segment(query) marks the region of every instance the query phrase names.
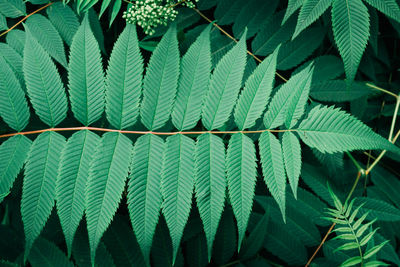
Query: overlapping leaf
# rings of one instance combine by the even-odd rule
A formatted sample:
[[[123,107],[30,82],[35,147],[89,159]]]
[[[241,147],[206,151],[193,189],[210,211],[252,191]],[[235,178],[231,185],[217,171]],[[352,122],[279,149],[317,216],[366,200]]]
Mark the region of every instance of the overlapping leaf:
[[[22,221],[24,225],[25,239],[25,260],[28,255],[34,242],[37,238],[42,230],[53,208],[56,194],[56,180],[61,152],[65,144],[65,138],[56,132],[44,132],[36,138],[31,147],[25,169],[25,177],[23,187],[21,205],[21,211]]]
[[[51,267],[55,266],[66,267],[74,267],[74,264],[68,260],[67,256],[53,243],[43,238],[38,238],[33,247],[28,259],[29,263],[34,267]]]
[[[21,169],[25,161],[29,151],[32,142],[26,137],[21,135],[17,135],[8,139],[0,145],[0,151],[0,203],[6,195],[8,195],[10,189],[13,183]]]
[[[149,130],[155,130],[163,126],[169,118],[171,111],[176,91],[179,73],[179,56],[178,43],[176,34],[176,26],[172,25],[162,39],[153,53],[148,66],[144,80],[143,89],[143,100],[140,111],[142,122]]]
[[[178,134],[167,138],[162,175],[162,182],[161,189],[164,202],[162,206],[162,210],[169,229],[173,247],[173,255],[172,266],[175,262],[176,258],[185,225],[187,221],[191,207],[193,187],[194,185],[194,158],[195,144],[193,140],[181,134]]]
[[[242,79],[246,63],[246,30],[239,42],[221,59],[215,68],[211,78],[209,89],[203,106],[202,115],[202,123],[209,131],[223,126],[228,119],[234,106],[242,83]]]
[[[273,87],[277,58],[279,50],[279,46],[273,54],[264,60],[255,70],[246,82],[245,87],[239,97],[238,102],[235,108],[234,117],[236,124],[241,131],[247,128],[251,128],[262,114],[268,102]]]
[[[177,95],[172,114],[172,122],[177,129],[181,131],[193,128],[197,123],[200,117],[201,111],[201,106],[203,102],[204,96],[207,92],[211,68],[210,32],[212,25],[210,24],[200,35],[197,39],[191,46],[187,52],[183,57],[181,63],[181,73],[178,88]]]
[[[77,17],[74,11],[69,6],[64,4],[60,2],[56,2],[46,9],[49,19],[53,25],[57,30],[63,39],[66,43],[69,47],[72,43],[72,40],[75,34],[79,27],[79,22]]]
[[[298,182],[301,170],[301,147],[299,141],[295,135],[291,132],[285,132],[282,137],[282,149],[286,172],[288,177],[289,183],[294,195],[297,199],[297,192]]]
[[[84,213],[85,207],[85,191],[89,169],[91,163],[100,139],[97,135],[89,131],[80,131],[75,133],[69,138],[60,158],[60,166],[57,181],[56,193],[57,209],[67,246],[69,255],[71,254],[72,245],[75,233]]]
[[[16,76],[11,68],[1,56],[0,57],[0,114],[3,119],[9,126],[17,131],[21,131],[25,128],[29,121],[30,114],[24,92]]]
[[[165,145],[163,140],[159,137],[154,135],[148,134],[137,139],[133,152],[133,156],[130,171],[128,194],[128,207],[133,228],[146,261],[149,265],[149,260],[151,248],[155,231],[159,216],[162,200],[162,196],[160,191],[161,183],[161,178],[162,162]]]
[[[240,133],[233,134],[229,142],[227,152],[226,167],[228,182],[228,192],[232,207],[236,218],[239,235],[238,240],[238,250],[239,252],[243,240],[252,208],[256,178],[256,153],[254,143],[250,138]]]
[[[28,94],[34,109],[41,120],[51,127],[57,126],[65,117],[68,107],[64,88],[62,84],[61,79],[56,67],[49,56],[32,35],[26,24],[26,41],[24,51],[24,58],[23,67]]]
[[[143,69],[143,60],[140,51],[136,31],[136,26],[128,23],[116,42],[110,57],[106,79],[106,112],[108,120],[112,126],[118,129],[122,129],[134,125],[139,114],[139,102],[141,93]]]
[[[94,262],[96,250],[103,234],[108,227],[118,207],[125,184],[131,157],[132,144],[129,138],[119,133],[111,132],[103,135],[99,147],[98,147],[89,171],[89,175],[85,195],[86,203],[86,214],[91,253],[91,258],[93,264]]]
[[[3,15],[7,17],[14,18],[25,15],[26,13],[26,8],[25,4],[23,0],[0,0],[0,10]]]
[[[199,209],[200,216],[202,220],[207,240],[208,254],[208,258],[210,261],[212,251],[213,243],[218,227],[222,212],[224,208],[226,184],[225,169],[225,148],[222,139],[213,134],[203,134],[198,137],[196,147],[196,165],[195,188],[197,205]]]
[[[104,77],[99,46],[90,28],[88,17],[88,15],[86,15],[81,25],[73,38],[70,52],[68,70],[68,85],[71,103],[71,108],[74,115],[81,123],[87,126],[96,121],[100,118],[103,112],[104,104]]]

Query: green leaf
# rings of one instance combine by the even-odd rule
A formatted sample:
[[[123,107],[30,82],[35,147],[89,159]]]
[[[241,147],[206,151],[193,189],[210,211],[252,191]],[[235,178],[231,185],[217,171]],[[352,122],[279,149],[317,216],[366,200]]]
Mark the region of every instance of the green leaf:
[[[239,129],[242,130],[249,128],[255,125],[256,121],[262,114],[268,102],[273,87],[276,67],[277,58],[280,46],[278,46],[274,53],[267,58],[260,64],[259,64],[255,70],[247,80],[245,86],[240,95],[235,109],[234,116],[235,122]]]
[[[155,130],[165,125],[165,124],[169,118],[176,92],[179,73],[179,54],[176,27],[174,23],[161,40],[159,44],[151,56],[144,80],[143,89],[143,100],[140,111],[142,122],[149,130]]]
[[[288,19],[303,5],[304,5],[304,2],[308,0],[289,0],[288,2],[288,6],[286,9],[284,17],[282,21],[282,25],[285,24]]]
[[[114,0],[113,3],[113,5],[111,9],[109,9],[110,17],[109,27],[111,27],[112,24],[119,12],[122,4],[122,1],[120,0]]]
[[[73,39],[70,51],[68,70],[68,85],[72,111],[74,115],[83,125],[87,126],[98,120],[102,116],[104,105],[104,76],[100,51],[98,44],[90,28],[88,17],[87,14]]]
[[[43,16],[39,14],[34,14],[27,19],[25,26],[25,28],[28,27],[30,32],[32,35],[47,53],[64,67],[67,68],[67,62],[63,43],[61,37],[56,29],[48,19]]]
[[[25,3],[21,0],[0,0],[0,13],[2,13],[5,17],[16,18],[21,16],[26,15],[26,10]]]
[[[246,63],[246,30],[239,42],[220,60],[215,68],[211,78],[210,84],[207,95],[204,102],[202,113],[202,123],[209,131],[223,126],[229,118],[236,101],[242,83],[242,79]]]
[[[254,228],[251,232],[247,239],[245,239],[242,249],[240,252],[239,257],[242,259],[248,259],[252,257],[257,254],[262,247],[262,246],[267,235],[267,230],[270,214],[268,208],[267,210]]]
[[[149,134],[138,138],[134,147],[129,177],[127,202],[133,229],[146,261],[148,265],[153,238],[158,220],[162,201],[162,196],[160,190],[161,182],[162,160],[165,147],[164,142],[161,138],[155,135]]]
[[[222,212],[224,208],[226,185],[227,185],[225,173],[225,147],[222,139],[215,135],[209,134],[203,134],[198,137],[196,147],[196,169],[195,184],[196,200],[202,222],[203,222],[204,230],[207,239],[208,259],[210,261],[212,253],[212,249],[214,240],[218,227]]]
[[[42,230],[53,208],[56,192],[56,180],[61,152],[65,144],[65,138],[56,132],[44,132],[36,138],[31,147],[25,169],[25,177],[23,185],[21,204],[21,215],[24,228],[26,242],[25,245],[25,259],[26,259],[33,244]]]
[[[190,47],[182,59],[181,64],[181,74],[180,76],[176,99],[172,113],[172,121],[175,127],[180,131],[190,129],[196,126],[201,114],[201,107],[203,102],[204,96],[207,92],[210,76],[211,64],[210,32],[212,25],[211,23],[199,36],[195,42]]]
[[[387,16],[397,21],[398,22],[400,22],[400,9],[398,3],[394,0],[363,0]]]
[[[5,16],[0,13],[0,30],[2,31],[8,29],[7,21],[6,20]]]
[[[301,168],[301,148],[300,143],[297,137],[293,133],[289,132],[285,132],[282,137],[282,149],[285,166],[286,171],[291,189],[296,199],[297,197],[297,190]]]
[[[332,23],[334,38],[344,63],[347,80],[350,82],[354,80],[361,58],[366,47],[369,36],[369,27],[370,29],[369,14],[367,8],[362,2],[361,0],[334,0],[332,7]]]
[[[100,48],[103,53],[106,54],[106,51],[104,45],[104,36],[102,28],[96,12],[94,9],[89,9],[89,11],[88,12],[90,25],[94,35],[96,38]]]
[[[366,259],[367,259],[373,256],[377,253],[378,253],[378,251],[390,241],[387,240],[382,243],[378,245],[371,248],[365,252],[363,258]]]
[[[46,9],[46,11],[50,21],[57,30],[67,45],[70,46],[72,43],[73,38],[79,27],[79,22],[77,17],[75,13],[69,6],[64,4],[60,2],[56,2]]]
[[[38,238],[34,245],[30,254],[28,260],[33,267],[51,267],[55,266],[66,267],[72,267],[75,265],[69,261],[66,255],[53,243],[43,238]]]
[[[101,8],[99,14],[99,18],[101,18],[101,17],[106,9],[107,9],[111,2],[111,0],[106,0],[102,1],[102,3]]]
[[[17,29],[13,29],[15,30],[10,31],[6,36],[7,43],[21,55],[23,54],[24,47],[25,43],[25,37],[26,33],[24,31]],[[21,64],[21,74],[22,72],[22,63]],[[21,57],[21,62],[22,62],[22,58]]]
[[[141,253],[140,248],[135,238],[135,236],[132,230],[129,226],[126,219],[118,215],[116,215],[111,225],[104,235],[103,239],[108,251],[109,251],[113,258],[116,266],[145,266],[145,262]]]
[[[288,101],[286,106],[287,110],[285,125],[288,129],[292,128],[302,116],[304,113],[305,107],[308,99],[312,78],[314,68],[310,64],[310,67],[305,69],[303,75],[303,79],[293,90],[292,95]]]
[[[362,258],[360,256],[356,256],[348,259],[339,266],[342,267],[348,267],[356,265],[361,263],[362,262]]]
[[[371,219],[377,218],[380,221],[388,221],[395,222],[400,221],[400,210],[396,208],[392,205],[382,200],[375,199],[366,197],[358,197],[356,200],[356,205],[360,205],[360,203],[364,203],[360,211],[361,214],[365,214],[367,211],[369,214],[368,218]]]
[[[259,148],[263,173],[265,182],[274,199],[275,199],[278,204],[282,214],[283,220],[286,221],[285,212],[286,202],[285,198],[286,188],[286,178],[284,166],[282,150],[281,149],[281,145],[279,141],[271,132],[265,132],[261,134],[259,141]]]
[[[307,100],[308,93],[311,75],[310,74],[310,66],[290,78],[289,81],[282,85],[274,95],[268,107],[267,111],[264,116],[264,124],[267,129],[272,129],[282,125],[286,121],[290,122],[290,124],[300,118],[298,117],[304,107],[304,98]],[[290,115],[288,109],[289,107],[290,102]]]
[[[292,35],[296,25],[296,18],[292,17],[286,22],[281,24],[283,12],[281,11],[266,20],[256,36],[252,42],[252,50],[255,55],[266,56],[271,53],[276,49],[278,45],[285,42],[290,39]],[[299,0],[297,1],[303,1]]]
[[[11,68],[1,56],[0,59],[0,114],[3,119],[9,126],[17,131],[21,131],[25,128],[29,121],[30,114],[24,92],[16,76]]]
[[[222,265],[230,260],[236,251],[237,247],[237,239],[235,221],[233,213],[231,208],[224,209],[216,235],[213,248],[212,259],[218,266]]]
[[[29,28],[25,25],[27,29],[26,34],[26,40],[23,59],[24,57],[23,67],[27,89],[28,95],[31,101],[33,107],[41,120],[51,127],[54,127],[58,124],[65,118],[68,107],[64,88],[59,74],[55,65],[52,61],[49,56],[32,35]]]
[[[136,123],[139,112],[139,102],[141,93],[143,69],[143,61],[138,44],[136,30],[136,26],[131,24],[127,24],[124,30],[119,37],[115,44],[112,52],[110,58],[107,71],[106,84],[106,112],[108,120],[112,126],[118,129],[123,129],[131,126]]]
[[[166,148],[164,156],[163,170],[161,176],[161,189],[164,200],[162,207],[162,211],[169,229],[173,247],[173,255],[172,266],[175,262],[176,258],[185,225],[187,221],[191,207],[192,197],[194,182],[194,158],[195,144],[193,140],[181,134],[179,134],[168,137],[166,143]]]
[[[2,199],[7,195],[12,186],[26,159],[32,142],[26,137],[22,135],[18,135],[8,139],[1,144],[0,149],[0,195],[3,195],[0,198],[0,202],[4,200]]]
[[[305,144],[306,143],[309,147],[315,148],[324,153],[330,153],[356,150],[379,149],[384,149],[398,153],[400,153],[400,149],[392,144],[387,140],[375,133],[370,128],[354,117],[353,117],[337,108],[318,105],[311,110],[307,118],[301,122],[298,128],[298,133]]]
[[[238,251],[240,251],[241,244],[244,237],[251,211],[252,210],[257,171],[256,173],[256,152],[253,140],[241,133],[236,133],[230,138],[227,151],[226,166],[228,182],[228,189],[229,197],[234,214],[236,218],[239,235],[238,236]]]
[[[78,131],[71,136],[68,140],[61,155],[59,173],[58,173],[56,189],[57,211],[65,238],[69,256],[71,253],[72,245],[75,233],[83,216],[85,208],[85,191],[89,169],[91,163],[100,139],[97,135],[89,131]]]
[[[295,39],[299,34],[300,33],[309,26],[315,21],[331,6],[332,2],[332,0],[304,0],[304,2],[300,10],[295,31],[291,39]]]
[[[91,260],[94,264],[95,253],[101,238],[103,234],[108,227],[118,207],[125,184],[131,157],[132,145],[130,139],[119,133],[111,132],[103,135],[99,146],[98,147],[89,170],[89,175],[85,194],[86,204],[86,213],[87,225],[89,237],[91,253]]]
[[[12,69],[14,72],[22,88],[25,92],[25,83],[23,69],[23,59],[20,54],[9,45],[4,43],[0,43],[0,54]]]
[[[323,27],[313,27],[308,29],[303,32],[295,39],[282,45],[278,56],[278,60],[277,69],[282,70],[288,70],[300,64],[314,52],[322,43],[324,39],[326,31]]]
[[[372,93],[372,90],[364,84],[358,82],[354,82],[349,85],[343,80],[327,80],[325,81],[313,82],[311,88],[310,94],[312,98],[319,101],[342,102],[351,101],[356,100],[369,95]],[[317,70],[317,68],[314,69]]]

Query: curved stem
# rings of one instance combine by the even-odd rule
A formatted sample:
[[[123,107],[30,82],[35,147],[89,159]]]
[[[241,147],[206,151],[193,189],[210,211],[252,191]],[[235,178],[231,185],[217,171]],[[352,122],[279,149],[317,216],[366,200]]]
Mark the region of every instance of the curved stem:
[[[12,30],[24,21],[29,17],[38,12],[48,7],[53,4],[53,2],[49,2],[49,3],[44,6],[43,6],[29,14],[23,18],[14,25],[7,30],[1,33],[0,36],[0,37],[6,34]]]
[[[174,132],[165,132],[143,131],[136,131],[122,130],[112,129],[93,127],[70,127],[66,128],[51,128],[31,131],[12,133],[0,135],[0,138],[11,137],[17,135],[28,135],[37,134],[50,131],[58,132],[67,131],[72,131],[87,130],[105,132],[117,132],[125,134],[139,134],[143,135],[148,134],[161,135],[165,135],[167,136],[180,134],[185,135],[200,135],[205,133],[218,134],[233,134],[237,133],[250,134],[254,134],[266,132],[276,132],[274,133],[282,132],[286,132],[290,131],[293,132],[297,131],[296,129],[280,130],[273,130],[267,129],[263,130],[235,131],[190,131],[184,132],[180,131]]]

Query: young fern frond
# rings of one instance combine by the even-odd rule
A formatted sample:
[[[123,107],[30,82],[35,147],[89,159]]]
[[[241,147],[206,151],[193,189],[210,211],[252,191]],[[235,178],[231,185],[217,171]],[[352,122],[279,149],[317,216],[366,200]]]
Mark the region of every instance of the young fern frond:
[[[360,266],[387,266],[386,263],[372,259],[374,255],[376,255],[389,241],[385,241],[372,247],[367,246],[371,240],[372,241],[375,234],[379,228],[372,229],[372,226],[376,219],[368,222],[365,221],[368,215],[368,212],[363,214],[361,217],[357,216],[362,206],[361,205],[353,209],[355,198],[349,204],[347,201],[343,204],[328,185],[328,189],[334,203],[335,209],[327,208],[327,214],[331,216],[325,218],[336,224],[336,228],[333,230],[337,235],[334,239],[342,240],[344,244],[336,248],[334,252],[339,251],[355,250],[358,251],[358,256],[351,257],[341,264],[342,267],[347,267],[360,264]]]

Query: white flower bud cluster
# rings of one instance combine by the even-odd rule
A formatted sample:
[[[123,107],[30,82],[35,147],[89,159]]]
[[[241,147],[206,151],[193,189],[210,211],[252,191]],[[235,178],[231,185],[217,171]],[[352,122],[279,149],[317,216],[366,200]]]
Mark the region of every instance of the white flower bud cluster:
[[[193,9],[194,5],[192,1],[179,2],[175,0],[136,0],[128,11],[124,12],[123,17],[129,23],[135,23],[143,28],[144,32],[149,35],[155,34],[155,28],[160,25],[167,25],[168,21],[172,21],[175,20],[178,13],[174,8],[177,4],[183,2],[181,4]],[[199,0],[195,0],[196,2]]]

